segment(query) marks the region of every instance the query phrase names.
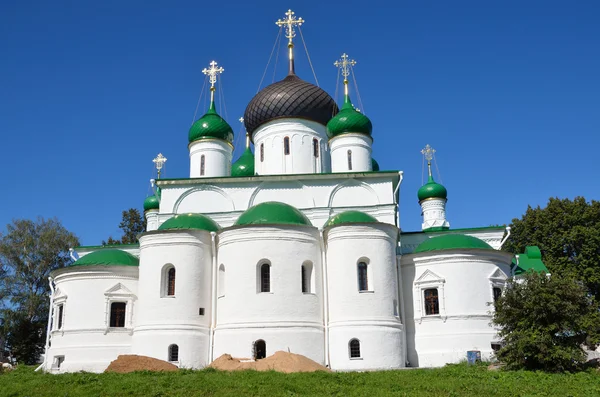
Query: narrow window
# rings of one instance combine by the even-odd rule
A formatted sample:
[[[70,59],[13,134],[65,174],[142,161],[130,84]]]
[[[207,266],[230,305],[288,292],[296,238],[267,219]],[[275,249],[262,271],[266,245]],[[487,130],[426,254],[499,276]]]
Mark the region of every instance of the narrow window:
[[[349,150],[347,152],[348,170],[351,171],[352,169],[352,152],[353,151]]]
[[[433,289],[428,289],[424,290],[425,314],[428,315],[435,315],[439,314],[439,307],[438,292],[437,287]]]
[[[260,148],[260,161],[263,162],[264,160],[264,143],[261,143]]]
[[[205,308],[199,308],[199,314],[200,316],[204,316],[205,314]]]
[[[367,268],[367,264],[364,262],[359,262],[358,265],[357,269],[358,273],[358,283],[359,291],[368,291],[368,281]]]
[[[171,362],[178,362],[178,354],[179,352],[178,345],[174,344],[172,345],[170,345],[168,349],[168,361]]]
[[[501,296],[502,294],[502,289],[498,287],[494,287],[493,290],[493,299],[495,303]]]
[[[110,327],[125,327],[125,323],[126,303],[124,302],[111,302],[110,319]]]
[[[266,344],[264,340],[258,340],[254,342],[254,359],[257,360],[262,359],[266,357]]]
[[[301,288],[303,293],[307,293],[308,291],[307,281],[306,274],[306,269],[304,265],[302,265],[301,268]]]
[[[225,295],[225,267],[222,263],[219,268],[219,272],[218,277],[219,277],[218,282],[218,297],[221,297]]]
[[[289,137],[285,137],[284,140],[284,153],[285,155],[289,155],[290,153],[290,141]]]
[[[495,354],[496,353],[502,348],[502,345],[500,343],[496,342],[491,342],[491,348]]]
[[[270,265],[266,263],[262,265],[261,264],[260,273],[260,292],[270,292]]]
[[[175,268],[170,268],[168,271],[167,296],[174,296],[175,294],[175,282],[176,272]]]
[[[313,139],[313,153],[315,158],[318,158],[319,156],[319,150],[320,152],[319,144],[318,140],[316,139],[317,138]]]
[[[58,328],[59,330],[62,329],[63,321],[63,317],[64,307],[62,304],[58,306]]]
[[[360,348],[360,341],[357,339],[351,339],[349,343],[349,352],[350,358],[359,358],[361,357]]]
[[[201,155],[200,168],[200,174],[201,176],[205,175],[205,155]]]

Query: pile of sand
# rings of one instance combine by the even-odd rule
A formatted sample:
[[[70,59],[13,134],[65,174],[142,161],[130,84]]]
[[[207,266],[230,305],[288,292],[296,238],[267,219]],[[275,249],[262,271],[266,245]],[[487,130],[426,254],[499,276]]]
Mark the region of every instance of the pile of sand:
[[[116,360],[112,361],[104,372],[128,373],[136,371],[177,371],[178,367],[168,362],[153,358],[144,356],[132,355],[119,355]]]
[[[282,351],[276,351],[273,355],[263,359],[255,361],[247,359],[237,359],[228,354],[224,354],[212,362],[210,367],[220,370],[230,371],[241,370],[249,370],[266,371],[273,370],[284,373],[303,372],[325,371],[330,372],[329,369],[302,355],[295,354]]]

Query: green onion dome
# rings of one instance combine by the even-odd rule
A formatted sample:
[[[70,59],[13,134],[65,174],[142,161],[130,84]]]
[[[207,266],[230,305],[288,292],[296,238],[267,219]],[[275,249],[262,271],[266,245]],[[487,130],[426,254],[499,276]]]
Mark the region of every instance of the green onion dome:
[[[434,251],[456,249],[479,249],[494,250],[491,246],[485,242],[477,238],[471,236],[456,234],[449,234],[438,237],[435,237],[427,240],[422,243],[415,249],[415,253],[418,253]]]
[[[232,166],[231,176],[238,177],[255,176],[255,169],[254,167],[255,163],[255,159],[254,155],[248,146],[244,152]]]
[[[98,265],[109,266],[139,266],[139,259],[127,252],[117,249],[101,249],[81,257],[78,260],[71,264],[71,266],[94,266]]]
[[[158,230],[190,229],[204,230],[210,232],[215,232],[221,229],[219,225],[207,216],[200,214],[189,213],[191,214],[179,214],[169,219],[159,226]]]
[[[447,199],[447,192],[446,188],[442,185],[435,182],[431,174],[427,183],[421,187],[418,191],[418,196],[419,202],[427,199],[434,198]]]
[[[327,134],[330,139],[339,135],[347,133],[358,133],[365,134],[370,136],[372,132],[372,124],[368,117],[356,110],[352,104],[348,95],[346,95],[343,107],[341,109],[327,124]]]
[[[301,211],[290,205],[284,203],[272,201],[274,202],[266,202],[253,206],[242,213],[234,225],[236,226],[249,225],[272,224],[305,225],[308,226],[312,226],[310,221]]]
[[[195,122],[194,122],[189,131],[189,143],[204,139],[220,139],[232,143],[233,141],[233,131],[231,127],[216,111],[214,101],[211,103],[207,113]]]
[[[380,171],[380,168],[378,162],[373,158],[371,159],[372,167],[372,171]]]
[[[144,211],[153,210],[158,210],[159,208],[159,201],[156,195],[151,195],[146,198],[143,205]]]
[[[361,223],[378,223],[378,220],[372,216],[360,211],[350,210],[352,211],[346,211],[335,215],[329,218],[323,227],[327,227],[344,224]]]

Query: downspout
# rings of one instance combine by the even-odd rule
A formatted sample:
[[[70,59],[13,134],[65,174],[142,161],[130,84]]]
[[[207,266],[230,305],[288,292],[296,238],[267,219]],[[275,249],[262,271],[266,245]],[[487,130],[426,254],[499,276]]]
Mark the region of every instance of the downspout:
[[[507,226],[506,229],[507,234],[504,239],[503,238],[500,244],[499,249],[500,250],[506,241],[507,241],[511,234],[511,227],[509,226]]]
[[[393,193],[394,204],[396,205],[396,225],[399,229],[400,227],[400,218],[399,203],[399,199],[397,199],[398,192],[403,179],[403,171],[398,171],[399,180],[397,185]]]
[[[47,328],[44,359],[41,365],[36,368],[35,371],[38,371],[44,367],[47,361],[48,357],[48,353],[49,347],[52,318],[53,304],[55,290],[53,284],[53,277],[48,277],[49,284],[51,292],[49,298],[50,302],[49,309],[49,314]]]
[[[211,306],[211,323],[209,333],[209,351],[207,364],[209,364],[213,361],[214,347],[214,335],[216,323],[217,292],[216,288],[217,278],[217,262],[216,239],[216,232],[211,232],[212,256],[212,270],[213,268],[212,277]]]
[[[322,262],[322,270],[323,292],[323,305],[324,327],[324,338],[325,360],[325,364],[327,368],[330,368],[330,362],[329,339],[329,331],[328,327],[329,319],[328,291],[327,265],[324,236],[323,229],[320,232],[320,239]]]

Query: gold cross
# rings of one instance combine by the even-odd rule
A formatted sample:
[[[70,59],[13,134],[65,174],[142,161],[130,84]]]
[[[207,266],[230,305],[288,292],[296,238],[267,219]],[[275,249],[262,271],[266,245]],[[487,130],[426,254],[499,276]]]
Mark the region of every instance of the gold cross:
[[[211,67],[202,69],[202,73],[209,76],[209,80],[211,84],[211,91],[214,91],[214,84],[216,83],[217,79],[217,75],[223,73],[224,69],[221,67],[217,67],[217,62],[213,60],[209,65]]]
[[[280,19],[275,23],[280,27],[286,25],[286,36],[289,40],[289,44],[292,44],[292,40],[296,35],[294,28],[294,26],[301,26],[305,22],[301,17],[297,18],[293,15],[296,14],[290,9],[284,14],[288,17],[284,19]]]

